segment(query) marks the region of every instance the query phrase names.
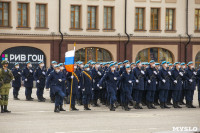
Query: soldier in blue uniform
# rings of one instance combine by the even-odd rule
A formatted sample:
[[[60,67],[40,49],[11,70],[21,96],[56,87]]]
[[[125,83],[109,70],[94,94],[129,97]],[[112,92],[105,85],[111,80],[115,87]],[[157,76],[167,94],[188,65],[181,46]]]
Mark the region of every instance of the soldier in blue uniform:
[[[20,100],[18,97],[20,88],[21,86],[21,71],[19,67],[19,63],[15,63],[15,67],[12,69],[12,73],[14,77],[14,80],[12,81],[13,93],[14,100]]]
[[[92,95],[92,99],[93,107],[99,107],[99,104],[97,102],[99,98],[100,94],[100,89],[97,85],[102,77],[103,76],[101,71],[99,69],[100,65],[98,61],[95,65],[95,66],[91,71],[93,79],[92,78],[93,82]]]
[[[181,67],[179,62],[178,62],[174,63],[174,65],[175,66],[172,70],[171,72],[172,86],[172,91],[173,107],[176,108],[182,108],[178,105],[180,104],[178,103],[180,99],[179,100],[180,96],[180,93],[182,89],[182,79],[184,75],[184,73],[180,71],[182,70],[180,69]]]
[[[101,88],[104,81],[108,81],[106,82],[107,84],[107,92],[109,96],[110,107],[110,111],[115,111],[114,103],[117,106],[118,105],[116,95],[117,87],[117,83],[120,79],[120,76],[118,72],[114,70],[116,70],[116,69],[114,65],[115,64],[110,64],[110,66],[108,67],[110,67],[109,71],[106,72],[100,81],[98,85]]]
[[[49,76],[52,71],[54,71],[54,66],[58,64],[57,63],[56,61],[52,61],[51,64],[51,65],[47,72],[46,73],[46,78]],[[50,95],[51,103],[54,103],[55,101],[55,96],[53,90],[52,88],[51,90],[51,84],[50,86]]]
[[[147,92],[146,95],[146,99],[147,107],[150,109],[155,109],[157,108],[153,105],[154,101],[154,97],[156,89],[156,85],[157,77],[158,74],[155,68],[155,61],[153,60],[150,61],[150,65],[146,70],[146,78],[147,84],[146,88]]]
[[[170,83],[171,77],[170,79],[171,73],[172,72],[167,69],[168,67],[168,65],[166,61],[163,61],[162,63],[162,67],[159,72],[159,94],[160,106],[162,109],[167,108],[171,108],[166,105],[168,95],[168,91],[170,87]]]
[[[159,101],[159,87],[158,80],[159,82],[159,78],[157,75],[156,84],[156,89],[154,99],[154,105],[157,105],[155,106],[160,105],[158,101]],[[159,76],[160,63],[155,63],[155,70]]]
[[[78,91],[80,88],[80,76],[81,72],[77,70],[79,69],[76,67],[76,64],[74,68],[73,77],[71,71],[69,74],[68,72],[67,79],[68,81],[69,79],[70,85],[69,89],[70,87],[70,93],[71,91],[71,84],[73,78],[72,92],[71,101],[71,110],[74,111],[78,111],[78,110],[75,106],[75,101],[78,96]]]
[[[84,110],[91,110],[89,107],[90,102],[92,94],[91,93],[93,85],[92,82],[92,76],[89,65],[86,64],[84,67],[84,69],[81,74],[81,83],[82,95],[83,99],[82,101],[84,106]]]
[[[80,88],[78,88],[77,100],[78,100],[78,103],[79,105],[84,105],[82,104],[82,90],[81,90],[81,84],[79,83]],[[79,74],[79,78],[81,78],[81,76],[80,75],[84,68],[83,62],[79,62],[79,67],[77,71],[78,71]],[[80,80],[80,79],[79,79]],[[80,81],[79,82],[80,82]]]
[[[191,108],[196,108],[193,104],[193,98],[194,92],[196,88],[196,79],[197,73],[194,68],[193,62],[190,62],[187,64],[188,66],[185,71],[184,77],[186,80],[186,89],[185,87],[186,91],[186,107]]]
[[[23,69],[22,74],[22,79],[24,82],[25,92],[26,100],[31,101],[35,98],[33,98],[31,97],[33,85],[34,77],[33,78],[34,72],[34,71],[32,67],[32,65],[30,61],[28,61],[27,63],[26,61],[26,67]]]
[[[199,107],[200,109],[200,67],[197,72],[197,83],[198,91],[198,95]]]
[[[37,91],[36,93],[38,100],[38,102],[45,102],[46,99],[43,97],[45,84],[46,78],[46,69],[44,65],[44,63],[45,62],[41,61],[37,64],[39,65],[35,71],[34,76],[34,78],[36,82]]]
[[[135,79],[133,74],[132,74],[130,65],[126,65],[126,71],[123,72],[121,78],[122,87],[123,91],[123,103],[121,103],[125,110],[125,111],[129,111],[131,109],[128,107],[128,103],[131,102],[132,105],[135,106],[135,102],[133,101],[132,94],[133,84],[135,83]]]
[[[139,59],[136,63],[136,66],[133,70],[133,74],[135,78],[135,86],[134,84],[133,88],[135,91],[135,100],[133,101],[136,101],[136,104],[134,108],[137,109],[142,109],[142,107],[140,105],[142,99],[142,95],[144,90],[144,86],[145,72],[142,70],[141,69],[142,65],[140,60]]]
[[[59,113],[61,108],[60,103],[61,99],[67,100],[66,99],[65,95],[62,90],[63,88],[63,81],[65,81],[65,77],[64,79],[62,72],[61,74],[60,69],[58,65],[55,65],[54,68],[55,70],[50,73],[50,74],[47,78],[46,84],[46,88],[49,89],[50,85],[52,87],[55,97],[55,107],[54,112]]]
[[[185,95],[185,80],[186,79],[182,78],[182,89],[180,93],[180,99],[179,104],[181,105],[185,105],[184,101]],[[185,65],[184,61],[182,64],[181,62],[181,67],[180,71],[184,74],[185,74],[186,63]]]

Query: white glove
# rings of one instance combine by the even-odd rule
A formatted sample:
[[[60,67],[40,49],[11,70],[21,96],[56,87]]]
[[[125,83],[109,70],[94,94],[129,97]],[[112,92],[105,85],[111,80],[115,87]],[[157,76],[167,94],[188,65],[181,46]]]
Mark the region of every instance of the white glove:
[[[91,89],[94,90],[94,88]]]
[[[82,89],[82,91],[85,91],[85,89]]]
[[[97,84],[97,87],[99,87],[99,84]]]
[[[38,81],[37,79],[37,83],[40,83],[39,79]]]
[[[139,83],[139,80],[136,80],[136,83]]]
[[[42,74],[45,75],[45,72],[43,70]]]
[[[142,70],[141,71],[141,72],[144,76],[145,72]]]
[[[80,89],[80,86],[77,87]]]
[[[18,72],[19,75],[22,75],[20,74],[22,73]]]
[[[179,72],[179,75],[183,76],[183,73],[181,72]]]
[[[118,91],[118,86],[117,89]]]
[[[197,72],[193,72],[194,75],[197,75]]]
[[[156,83],[157,84],[158,84],[157,80]]]
[[[117,77],[114,77],[114,80],[117,80]]]
[[[166,80],[164,79],[161,81],[164,83],[166,83]]]
[[[132,81],[130,80],[127,82],[132,83]]]
[[[102,75],[101,72],[98,71],[97,73],[101,76]]]
[[[95,83],[95,80],[93,78],[93,83]]]
[[[148,80],[148,83],[151,83],[151,80]]]
[[[27,81],[27,79],[24,80]]]
[[[101,85],[99,88],[102,89]]]
[[[171,72],[169,70],[168,74],[171,76]]]
[[[61,81],[62,83],[62,79],[58,79],[60,83]]]
[[[158,72],[154,71],[154,74],[157,75],[157,73]]]
[[[15,78],[13,78],[13,81],[15,81]]]
[[[71,79],[75,78],[73,77],[75,76],[71,76]]]
[[[177,80],[174,80],[174,83],[177,84]]]
[[[193,80],[191,79],[188,81],[193,82]]]
[[[32,73],[34,71],[31,70],[28,72]]]

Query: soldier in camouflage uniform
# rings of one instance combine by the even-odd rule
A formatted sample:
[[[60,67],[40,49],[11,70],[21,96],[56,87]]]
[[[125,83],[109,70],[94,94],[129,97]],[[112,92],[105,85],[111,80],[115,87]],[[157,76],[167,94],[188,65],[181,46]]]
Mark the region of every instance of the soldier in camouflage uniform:
[[[9,91],[11,87],[11,84],[10,83],[13,79],[14,78],[12,73],[11,70],[10,70],[6,67],[8,67],[8,61],[4,61],[6,60],[2,61],[1,63],[3,67],[3,68],[0,69],[0,85],[1,83],[0,88],[0,101],[1,109],[1,113],[9,113],[12,111],[8,111],[7,108],[8,103]]]

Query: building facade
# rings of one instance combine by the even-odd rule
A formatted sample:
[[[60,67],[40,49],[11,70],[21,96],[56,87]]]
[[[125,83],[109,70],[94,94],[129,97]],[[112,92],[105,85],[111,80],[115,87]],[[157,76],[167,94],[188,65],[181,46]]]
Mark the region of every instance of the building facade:
[[[64,62],[64,56],[66,51],[73,49],[74,42],[76,42],[76,52],[75,61],[80,60],[86,62],[89,60],[100,61],[122,61],[127,59],[133,62],[139,59],[143,61],[149,61],[153,59],[158,62],[165,60],[172,62],[179,61],[194,61],[198,66],[200,63],[200,0],[56,0],[0,0],[0,51],[2,60],[6,59],[13,63],[18,62],[22,63],[26,60],[30,60],[36,63],[41,59],[44,59],[48,67],[51,60],[56,60],[60,62]],[[36,49],[29,50],[30,47]]]

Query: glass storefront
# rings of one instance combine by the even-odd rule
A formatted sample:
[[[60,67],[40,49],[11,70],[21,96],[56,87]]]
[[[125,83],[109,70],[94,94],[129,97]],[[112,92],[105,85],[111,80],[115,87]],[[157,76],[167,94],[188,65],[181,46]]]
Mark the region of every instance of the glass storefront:
[[[111,53],[108,50],[100,48],[93,47],[89,47],[87,48],[83,48],[76,51],[75,56],[75,61],[81,61],[85,63],[89,61],[90,60],[92,60],[96,62],[105,62],[114,60],[112,58],[112,57]]]
[[[151,60],[155,60],[153,61],[158,62],[167,61],[173,63],[174,59],[173,54],[169,51],[165,49],[161,48],[149,48],[145,49],[141,51],[137,54],[136,61],[139,60],[141,60],[143,62],[149,62]]]

